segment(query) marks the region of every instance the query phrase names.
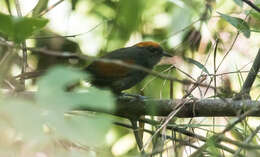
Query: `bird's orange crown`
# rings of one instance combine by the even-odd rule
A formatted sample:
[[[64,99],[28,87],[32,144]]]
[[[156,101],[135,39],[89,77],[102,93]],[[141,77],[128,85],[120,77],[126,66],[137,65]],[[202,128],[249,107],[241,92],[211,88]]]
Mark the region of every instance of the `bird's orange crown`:
[[[152,41],[144,41],[146,42],[141,42],[136,44],[135,46],[142,47],[152,46],[153,47],[159,47],[161,46],[157,43]]]

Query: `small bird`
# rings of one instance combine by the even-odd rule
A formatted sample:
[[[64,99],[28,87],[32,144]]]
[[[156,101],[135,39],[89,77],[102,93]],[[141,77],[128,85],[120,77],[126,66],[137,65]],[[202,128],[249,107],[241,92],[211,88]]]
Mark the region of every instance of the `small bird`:
[[[144,79],[148,75],[145,71],[138,70],[113,63],[107,63],[99,61],[95,61],[89,65],[85,70],[92,74],[93,78],[91,83],[98,87],[111,89],[114,94],[120,94],[124,90],[128,89],[132,87]],[[163,51],[162,47],[158,43],[150,41],[141,42],[129,47],[117,49],[101,57],[104,59],[119,60],[125,63],[132,64],[144,67],[149,69],[153,69],[154,65],[155,65],[160,61],[163,56],[172,57],[171,55]]]

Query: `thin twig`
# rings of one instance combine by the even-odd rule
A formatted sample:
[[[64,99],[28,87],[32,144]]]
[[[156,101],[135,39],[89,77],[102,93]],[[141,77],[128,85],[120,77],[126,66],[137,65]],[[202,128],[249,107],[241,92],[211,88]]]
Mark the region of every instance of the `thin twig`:
[[[217,72],[218,70],[222,64],[224,60],[230,52],[232,49],[240,33],[239,31],[238,31],[230,47],[226,53],[225,54],[218,66],[216,70]]]
[[[200,148],[196,146],[191,144],[191,143],[185,141],[180,139],[174,138],[170,136],[167,135],[166,138],[169,139],[174,140],[184,145],[186,145],[192,147],[196,149]],[[119,122],[114,122],[115,125],[121,126],[127,128],[132,129],[134,128],[130,125]],[[148,133],[152,135],[154,134],[154,131],[149,130],[147,129],[143,129],[143,131]],[[163,136],[165,135],[159,134],[159,136]]]
[[[216,87],[217,86],[216,81],[216,76],[215,76],[217,71],[216,68],[216,61],[217,51],[219,40],[217,37],[215,47],[213,55],[213,59],[214,65],[213,64],[214,68],[214,77],[213,75],[214,83],[214,87]],[[213,131],[215,131],[215,117],[213,117]],[[216,98],[217,92],[216,88],[215,90],[214,88],[214,98]]]
[[[165,121],[163,123],[148,140],[144,145],[144,148],[143,146],[142,150],[150,143],[154,136],[156,136],[157,132],[158,134],[160,130],[165,127],[174,116],[183,108],[188,101],[190,101],[190,99],[187,99],[177,105],[176,106],[173,110],[167,117]],[[199,86],[194,84],[189,91],[190,92],[188,92],[184,95],[182,99],[184,99],[188,97],[194,90],[195,89]],[[206,77],[202,75],[202,76],[199,77],[197,81],[198,83],[202,83],[206,78]]]
[[[196,134],[193,132],[187,130],[187,129],[180,127],[176,126],[166,125],[167,129],[174,131],[187,136],[190,137],[195,138],[203,142],[207,142],[208,139],[206,137]],[[241,147],[249,149],[259,149],[260,146],[258,146],[250,145],[238,142],[230,139],[226,137],[221,137],[221,139],[225,142],[235,145],[239,147]],[[153,126],[157,126],[161,123],[154,120],[148,119],[143,119],[145,118],[139,120],[145,123],[149,124]],[[220,144],[217,144],[216,147],[224,150],[233,154],[235,153],[235,151],[231,149],[228,149],[230,148]]]
[[[100,25],[105,24],[103,23],[110,21],[108,20],[104,20],[104,21],[97,24],[96,25],[85,32],[80,33],[76,34],[69,35],[59,36],[61,35],[50,36],[46,36],[34,37],[28,38],[31,39],[44,39],[59,38],[75,38],[75,37],[83,35],[88,33],[94,30],[100,26]]]
[[[256,111],[258,109],[259,105],[258,106],[258,107],[253,108],[240,115],[235,121],[227,125],[225,129],[221,132],[212,136],[211,138],[213,139],[215,144],[219,144],[222,140],[222,138],[226,132],[230,131],[235,125],[243,120],[249,115]],[[203,151],[205,151],[208,146],[208,142],[204,144],[200,147],[200,149],[193,153],[190,157],[196,157],[200,155]]]
[[[133,64],[129,64],[119,60],[114,60],[102,58],[100,58],[89,56],[83,55],[79,53],[63,52],[48,50],[42,48],[38,48],[28,47],[27,49],[33,52],[37,52],[48,55],[61,57],[68,58],[78,58],[89,61],[97,61],[107,63],[111,63],[130,68],[142,71],[152,75],[160,78],[174,81],[179,82],[183,84],[192,84],[204,87],[208,87],[208,85],[197,82],[196,82],[189,80],[182,80],[163,74],[156,72],[144,67]],[[0,37],[0,45],[5,45],[9,47],[13,48],[16,47],[12,44],[5,42],[2,41]],[[210,88],[215,88],[212,86],[210,86]]]
[[[248,144],[254,137],[259,131],[260,129],[260,125],[259,125],[250,136],[247,137],[243,142],[243,144]],[[237,157],[238,155],[238,153],[239,155],[242,150],[242,148],[240,148],[235,152],[234,157]]]
[[[214,77],[213,75],[214,79],[214,87],[216,87],[216,71],[217,73],[216,65],[216,59],[217,51],[219,40],[217,37],[214,51]],[[216,96],[217,92],[215,88],[214,91],[214,96]]]
[[[164,40],[160,41],[160,44],[164,43],[168,41],[170,37],[177,35],[177,34],[182,32],[194,25],[196,23],[200,21],[202,19],[200,18],[194,21],[190,24],[182,29],[175,32],[169,34]]]
[[[258,12],[260,13],[260,8],[255,5],[255,4],[248,0],[241,0],[244,2],[254,9]]]
[[[196,81],[196,79],[194,78],[186,72],[179,68],[175,66],[176,69],[188,77],[194,81]]]
[[[27,40],[23,41],[21,45],[22,49],[23,56],[22,63],[22,72],[21,72],[22,74],[26,72],[28,70],[26,70],[28,65],[27,60],[27,50],[26,41]],[[20,6],[19,0],[15,0],[16,10],[19,17],[22,17],[22,14]],[[21,81],[21,82],[25,89],[25,82],[22,78]]]
[[[38,15],[41,16],[42,16],[54,8],[62,2],[65,0],[61,0],[57,2],[45,10],[44,10]]]
[[[260,68],[260,49],[259,49],[256,57],[252,66],[244,83],[242,87],[242,88],[237,96],[235,96],[235,99],[239,99],[244,97],[242,96],[245,96],[245,98],[250,98],[250,94],[249,93],[254,82],[258,72]]]

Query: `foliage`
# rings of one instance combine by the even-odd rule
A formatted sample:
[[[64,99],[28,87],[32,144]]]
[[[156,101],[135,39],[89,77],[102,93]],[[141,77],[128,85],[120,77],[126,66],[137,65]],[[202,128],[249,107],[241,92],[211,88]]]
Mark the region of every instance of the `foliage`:
[[[220,13],[219,13],[223,19],[224,19],[230,23],[232,25],[238,29],[238,30],[242,31],[245,36],[249,38],[250,36],[250,29],[247,23],[247,22],[242,19],[233,17]]]
[[[48,21],[47,19],[40,18],[36,18],[18,17],[12,17],[12,16],[1,13],[0,14],[0,20],[3,24],[0,25],[0,32],[4,33],[9,39],[15,41],[13,42],[19,43],[23,41],[27,38],[31,36],[35,31],[38,31],[46,25]]]
[[[104,139],[107,132],[110,127],[112,120],[109,116],[101,114],[90,114],[83,112],[75,111],[71,112],[72,110],[80,107],[99,108],[103,110],[112,111],[114,110],[114,100],[112,94],[108,91],[100,90],[94,87],[86,88],[86,92],[66,92],[65,87],[82,79],[87,79],[88,75],[76,69],[62,67],[58,66],[49,70],[47,74],[41,78],[37,84],[39,86],[39,90],[34,100],[28,101],[17,98],[11,99],[2,99],[0,108],[2,120],[5,124],[1,126],[3,130],[10,128],[14,128],[17,131],[16,134],[21,134],[23,139],[30,141],[37,140],[35,141],[45,143],[52,138],[59,140],[65,139],[74,142],[79,142],[87,146],[96,146],[104,144]],[[3,120],[8,119],[8,122]]]
[[[197,88],[188,96],[193,100],[218,97],[223,98],[231,97],[241,89],[251,63],[259,46],[260,18],[260,13],[242,0],[225,1],[205,0],[103,0],[84,0],[54,1],[46,0],[32,1],[20,0],[16,1],[6,0],[0,2],[0,88],[2,92],[0,100],[0,156],[22,155],[29,156],[41,156],[37,152],[47,156],[136,156],[140,155],[134,141],[132,130],[127,130],[128,126],[123,119],[100,113],[90,112],[94,109],[101,111],[113,112],[115,108],[115,101],[113,96],[109,91],[90,86],[88,82],[90,76],[79,69],[85,68],[89,61],[72,57],[63,57],[67,54],[94,55],[100,56],[112,50],[134,44],[140,41],[152,40],[160,43],[163,48],[175,57],[168,59],[163,59],[160,64],[167,64],[157,66],[152,70],[178,79],[195,81],[204,71],[208,78],[204,83],[216,86],[216,90],[206,87]],[[235,123],[228,117],[207,118],[203,117],[188,119],[174,117],[155,138],[160,144],[144,148],[147,153],[163,156],[187,156],[193,154],[216,156],[225,156],[234,155],[236,151],[245,156],[259,156],[259,150],[249,147],[254,146],[259,148],[259,135],[253,135],[260,119],[252,118],[242,120],[223,135],[218,136],[229,124]],[[150,98],[180,98],[188,92],[191,86],[177,82],[173,82],[150,75],[135,87],[124,92],[144,95]],[[144,133],[143,138],[144,143],[162,123],[163,117],[146,117],[144,127],[140,121],[140,129],[138,133],[142,135],[142,129],[146,129],[149,134]],[[259,100],[259,77],[250,94],[253,100]],[[21,97],[15,97],[20,91],[31,94],[33,90],[36,94],[33,98]],[[113,120],[125,123],[124,127],[112,125]],[[48,54],[32,50],[31,47],[48,50]],[[21,53],[21,44],[27,48],[27,56]],[[19,3],[23,15],[19,18],[16,14],[18,9]],[[72,91],[68,91],[68,87],[77,84],[81,84]],[[250,2],[259,8],[260,0]],[[78,111],[82,107],[91,111]],[[25,72],[21,74],[22,67],[26,67]],[[245,111],[238,111],[239,116]],[[198,109],[194,105],[194,113]]]

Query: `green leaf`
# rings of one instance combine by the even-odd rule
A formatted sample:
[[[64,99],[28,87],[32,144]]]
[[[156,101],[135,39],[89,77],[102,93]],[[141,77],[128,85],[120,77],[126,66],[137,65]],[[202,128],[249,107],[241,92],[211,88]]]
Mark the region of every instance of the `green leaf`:
[[[238,6],[243,7],[243,1],[241,0],[234,0],[234,1]]]
[[[219,150],[216,146],[218,143],[215,137],[216,136],[211,136],[211,137],[207,139],[207,141],[208,149],[211,154],[212,155],[210,156],[217,157],[221,156],[221,152]]]
[[[47,8],[48,4],[48,1],[50,0],[39,0],[37,4],[34,8],[32,12],[33,17],[34,16],[38,16],[41,12]]]
[[[33,103],[34,102],[27,101],[20,99],[9,99],[2,101],[0,105],[0,113],[1,117],[0,121],[4,121],[8,122],[6,127],[9,127],[14,128],[20,133],[22,133],[24,139],[26,140],[31,139],[42,140],[46,137],[43,132],[42,127],[43,129],[44,118],[43,120],[42,116],[45,111],[41,108]]]
[[[240,31],[248,38],[250,37],[250,28],[246,21],[242,20],[244,19],[239,18],[226,15],[218,12],[223,19],[224,19],[239,30]]]
[[[199,62],[193,59],[189,58],[185,58],[186,61],[195,65],[203,71],[208,74],[209,74],[209,73],[205,66]]]
[[[35,31],[38,31],[46,25],[48,21],[47,19],[39,18],[18,17],[15,17],[0,13],[0,22],[1,20],[0,28],[0,32],[1,32],[8,36],[9,39],[17,43],[21,43],[23,41],[27,38],[31,36]]]
[[[76,8],[77,3],[78,5],[79,0],[71,0],[71,6],[72,10],[75,10]]]
[[[77,82],[80,80],[89,78],[87,74],[80,71],[78,69],[61,67],[62,66],[57,66],[52,69],[44,76],[39,80],[39,90],[36,99],[39,104],[44,108],[48,109],[48,119],[46,119],[48,125],[55,130],[57,135],[68,139],[74,141],[79,141],[79,142],[91,145],[99,144],[103,142],[106,134],[111,124],[112,120],[111,118],[102,114],[82,114],[86,112],[73,112],[73,114],[66,113],[76,108],[92,109],[106,111],[114,111],[114,99],[111,92],[106,90],[101,90],[94,87],[90,87],[84,92],[77,93],[75,92],[66,92],[65,90],[67,86]],[[64,114],[66,115],[64,118]]]
[[[85,73],[80,72],[79,69],[67,68],[69,67],[65,68],[63,67],[59,66],[52,69],[50,69],[46,75],[40,78],[38,82],[39,90],[36,96],[39,102],[43,102],[51,108],[54,107],[55,110],[58,107],[62,106],[59,111],[63,113],[73,108],[74,102],[73,104],[74,99],[71,99],[71,93],[65,91],[68,86],[80,81],[80,79],[88,79],[88,75]],[[54,98],[55,99],[50,99],[50,98]],[[53,97],[55,94],[55,98]]]
[[[82,72],[77,69],[58,66],[51,69],[38,82],[39,89],[33,101],[27,101],[18,99],[2,100],[0,104],[0,119],[1,129],[8,128],[13,128],[27,140],[32,140],[43,141],[49,139],[46,133],[51,135],[58,139],[66,139],[70,141],[77,142],[90,146],[97,146],[104,143],[105,136],[112,123],[112,118],[107,115],[83,111],[71,111],[75,108],[83,107],[86,109],[92,109],[114,111],[114,99],[110,91],[102,90],[92,87],[87,88],[86,91],[76,92],[66,92],[65,89],[66,85],[79,81],[81,79],[87,79],[88,75],[84,72]]]
[[[258,22],[255,22],[259,25],[257,25],[259,29],[260,27],[259,28],[260,17],[260,13],[253,9],[252,8],[249,12],[249,14],[252,18],[256,18],[254,19]],[[258,7],[260,7],[260,4],[255,5]]]
[[[255,18],[259,20],[260,20],[260,13],[259,13],[255,11],[250,11],[250,15]]]

